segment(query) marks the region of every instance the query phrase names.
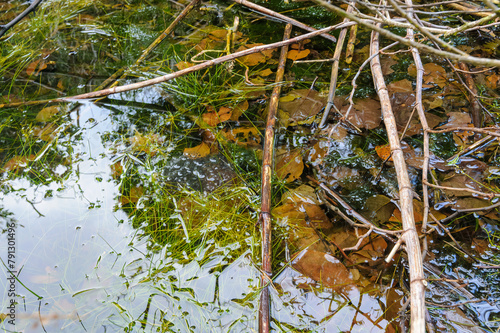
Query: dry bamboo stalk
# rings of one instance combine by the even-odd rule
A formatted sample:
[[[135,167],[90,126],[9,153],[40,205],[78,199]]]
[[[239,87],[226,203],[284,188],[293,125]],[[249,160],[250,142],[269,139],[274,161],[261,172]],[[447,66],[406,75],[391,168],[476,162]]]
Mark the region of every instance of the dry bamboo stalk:
[[[422,231],[425,232],[427,225],[429,210],[428,185],[426,185],[428,177],[430,151],[429,150],[429,134],[428,132],[429,128],[423,107],[422,100],[422,85],[424,72],[424,68],[421,60],[419,51],[415,48],[411,48],[414,61],[417,70],[416,87],[416,103],[415,107],[418,113],[423,130],[423,135],[424,157],[422,168],[422,176],[424,208],[422,226]],[[410,0],[405,0],[408,7],[408,16],[413,18],[412,1]],[[409,28],[407,31],[407,39],[414,41],[414,30]]]
[[[329,89],[328,100],[323,116],[319,125],[319,128],[323,128],[325,124],[329,114],[330,110],[333,106],[336,88],[338,73],[340,57],[344,42],[347,32],[347,28],[343,28],[340,32],[337,44],[334,52],[332,68],[331,73],[331,79]],[[353,5],[349,4],[347,11],[350,14],[353,10]],[[347,23],[350,19],[345,18],[342,23]]]
[[[312,32],[317,31],[317,30],[303,23],[271,10],[267,8],[258,5],[246,0],[231,0],[233,1],[263,14],[280,20],[293,25],[304,30]],[[321,36],[333,42],[336,42],[336,38],[333,36],[325,33],[321,35]]]
[[[272,177],[272,169],[274,150],[274,129],[276,121],[276,115],[281,87],[280,83],[283,79],[288,49],[288,45],[284,45],[281,50],[280,58],[275,80],[276,84],[273,90],[270,101],[266,125],[264,147],[262,170],[261,205],[261,212],[260,216],[262,235],[262,270],[261,285],[263,287],[260,300],[259,321],[259,332],[266,333],[270,331],[270,299],[268,282],[271,278],[272,272],[272,257],[271,250],[272,246],[271,231],[271,199]],[[285,28],[283,40],[289,39],[291,34],[292,26],[289,22]]]
[[[97,98],[123,92],[135,90],[171,80],[191,73],[241,57],[266,50],[273,49],[299,42],[305,39],[311,38],[332,30],[345,27],[343,23],[332,26],[286,40],[270,44],[258,46],[211,60],[162,76],[139,82],[122,86],[115,87],[93,92],[62,98],[35,101],[0,104],[0,108],[11,107],[16,107],[26,105],[32,105],[59,102],[71,102],[77,100]],[[351,26],[352,22],[346,25]]]
[[[114,81],[110,88],[118,85],[119,81],[125,77],[130,71],[132,69],[138,66],[156,46],[160,44],[173,30],[182,19],[189,14],[192,9],[201,1],[199,0],[192,0],[190,4],[186,6],[183,10],[167,28],[143,51],[141,55],[131,67],[127,68],[122,68],[120,69],[98,86],[95,90],[96,91],[100,90],[106,87],[110,82]],[[118,75],[121,77],[117,79]]]
[[[362,19],[352,14],[350,14],[336,6],[323,0],[311,0],[336,13],[368,28],[379,33],[381,35],[392,40],[397,41],[405,45],[417,48],[421,51],[429,52],[431,54],[438,55],[443,57],[461,61],[471,64],[488,67],[488,66],[495,67],[500,67],[500,60],[494,59],[476,57],[468,55],[463,55],[437,49],[422,43],[411,41],[407,39],[382,28],[380,24],[373,24],[368,20]]]
[[[371,68],[375,86],[380,100],[383,117],[390,145],[399,187],[400,207],[404,232],[402,236],[405,242],[408,256],[410,279],[411,321],[411,333],[425,333],[425,279],[423,268],[421,252],[418,235],[415,226],[413,211],[413,192],[409,178],[403,152],[401,148],[395,119],[392,110],[389,95],[383,77],[379,56],[375,56],[371,61]],[[370,50],[371,55],[379,53],[379,32],[372,31]]]

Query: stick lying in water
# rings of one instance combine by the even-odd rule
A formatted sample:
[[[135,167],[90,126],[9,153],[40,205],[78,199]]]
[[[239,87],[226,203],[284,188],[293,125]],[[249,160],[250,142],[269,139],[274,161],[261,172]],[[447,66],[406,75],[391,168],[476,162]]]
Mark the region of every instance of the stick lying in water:
[[[147,80],[131,84],[105,89],[98,91],[82,94],[68,97],[46,100],[5,104],[0,104],[0,108],[9,107],[15,107],[23,105],[31,105],[48,103],[53,102],[72,102],[78,100],[97,98],[123,92],[135,90],[171,80],[184,75],[188,74],[216,65],[241,57],[266,50],[273,49],[299,42],[299,41],[317,36],[333,30],[353,25],[354,23],[351,22],[347,23],[343,23],[332,26],[309,33],[287,40],[265,45],[258,46],[201,63],[179,71],[152,79]]]

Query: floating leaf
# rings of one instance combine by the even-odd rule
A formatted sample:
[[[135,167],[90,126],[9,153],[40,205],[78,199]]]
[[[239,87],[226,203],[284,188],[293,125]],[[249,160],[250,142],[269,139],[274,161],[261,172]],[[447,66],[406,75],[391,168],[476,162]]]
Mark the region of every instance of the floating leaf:
[[[404,80],[395,81],[387,85],[387,89],[390,94],[398,92],[407,93],[413,93],[413,88],[412,84],[409,80],[405,79],[402,79]]]
[[[428,63],[424,65],[424,73],[423,80],[427,85],[427,87],[431,87],[433,86],[428,84],[432,83],[437,85],[441,88],[445,86],[448,82],[448,80],[446,76],[446,72],[444,68],[436,64],[432,63]]]
[[[388,159],[390,157],[389,161],[393,162],[391,155],[391,149],[389,144],[385,144],[387,145],[380,145],[375,147],[375,150],[378,156],[384,161]]]
[[[321,163],[326,156],[327,156],[329,149],[329,144],[327,141],[321,140],[323,141],[319,141],[310,149],[308,157],[309,162],[316,164]]]
[[[206,156],[210,154],[210,147],[204,142],[203,141],[200,145],[190,148],[185,148],[183,152],[184,156],[186,156],[191,159],[197,159]]]
[[[291,182],[297,179],[301,176],[304,169],[304,164],[299,150],[294,150],[296,151],[286,152],[278,156],[277,157],[277,162],[275,166],[276,171],[279,178],[288,181],[286,182]]]
[[[471,118],[469,113],[459,112],[448,112],[447,115],[449,118],[447,123],[443,125],[438,127],[438,129],[443,129],[455,127],[464,127],[471,126],[472,124]]]
[[[282,201],[286,203],[286,202],[297,203],[302,202],[312,204],[320,205],[320,203],[315,192],[314,188],[308,185],[303,184],[297,188],[287,191],[282,197]]]
[[[37,115],[35,119],[35,120],[40,122],[44,122],[48,121],[51,117],[59,112],[59,106],[51,106],[49,107],[43,108]]]
[[[354,288],[355,288],[351,274],[343,264],[336,258],[324,252],[309,250],[305,250],[296,255],[296,256],[292,263],[292,267],[304,275],[307,276],[329,288],[332,288],[340,292],[346,292]]]
[[[293,61],[301,59],[306,57],[310,54],[310,50],[308,49],[307,49],[299,51],[300,50],[290,50],[287,55],[287,58],[293,60]]]
[[[413,199],[413,209],[414,219],[416,223],[422,222],[423,218],[423,213],[424,209],[423,207],[423,203],[417,200],[418,199]],[[402,222],[402,218],[401,211],[396,207],[393,212],[392,216],[390,217],[389,221],[393,222],[397,222],[401,223]]]

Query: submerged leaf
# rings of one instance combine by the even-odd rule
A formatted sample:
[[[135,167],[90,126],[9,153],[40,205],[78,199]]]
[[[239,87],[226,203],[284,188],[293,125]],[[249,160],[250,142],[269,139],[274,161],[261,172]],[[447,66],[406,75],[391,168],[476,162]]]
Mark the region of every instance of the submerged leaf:
[[[342,263],[336,258],[327,253],[310,250],[304,250],[298,254],[292,263],[292,267],[301,273],[307,276],[329,288],[332,288],[340,292],[345,292],[355,288],[353,282],[352,275]]]
[[[185,148],[183,152],[184,156],[186,156],[191,159],[197,159],[206,156],[210,154],[210,147],[204,142],[203,141],[200,145],[190,148]]]
[[[293,61],[301,59],[306,57],[310,54],[310,50],[308,49],[307,49],[299,51],[300,50],[290,50],[287,55],[287,58],[293,60]]]
[[[380,124],[382,120],[381,115],[381,111],[380,102],[376,100],[369,98],[355,100],[354,106],[350,112],[347,120],[359,128],[372,129],[377,128]],[[348,109],[348,105],[344,105],[340,111],[344,116]]]
[[[310,89],[301,89],[292,91],[286,96],[280,98],[279,106],[288,116],[288,120],[291,125],[298,124],[313,116],[314,116],[320,112],[326,104],[326,98],[320,96],[318,92]]]
[[[44,108],[40,111],[39,111],[35,119],[35,120],[40,122],[44,122],[48,121],[51,117],[59,112],[59,106],[52,106]]]
[[[304,165],[300,151],[299,150],[292,151],[283,153],[277,157],[277,162],[275,166],[275,169],[279,178],[288,181],[286,182],[291,182],[297,179],[301,176],[304,169]]]

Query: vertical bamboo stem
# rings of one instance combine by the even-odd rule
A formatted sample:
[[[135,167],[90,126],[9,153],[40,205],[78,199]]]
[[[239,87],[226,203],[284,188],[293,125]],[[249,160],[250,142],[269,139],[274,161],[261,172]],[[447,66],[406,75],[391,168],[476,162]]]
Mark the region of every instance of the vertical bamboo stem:
[[[389,96],[382,72],[379,55],[379,33],[373,30],[370,46],[370,55],[377,54],[371,61],[371,69],[376,90],[380,100],[382,113],[391,150],[398,181],[402,221],[404,232],[402,236],[405,242],[408,255],[410,278],[411,322],[411,333],[425,333],[425,287],[426,283],[423,271],[422,259],[418,235],[415,226],[413,211],[413,191],[408,174],[404,156],[401,147],[395,119],[392,109]]]
[[[271,278],[272,272],[271,252],[272,248],[271,244],[271,196],[272,174],[272,166],[274,151],[274,128],[276,121],[276,114],[281,87],[280,83],[283,79],[286,60],[288,49],[287,45],[281,48],[280,59],[275,81],[276,83],[271,96],[268,115],[266,124],[262,170],[261,205],[261,212],[260,217],[262,232],[262,271],[261,284],[263,288],[261,294],[259,316],[259,332],[264,333],[268,333],[270,329],[270,301],[269,288],[268,284]],[[289,39],[292,27],[290,23],[286,25],[283,40]]]

